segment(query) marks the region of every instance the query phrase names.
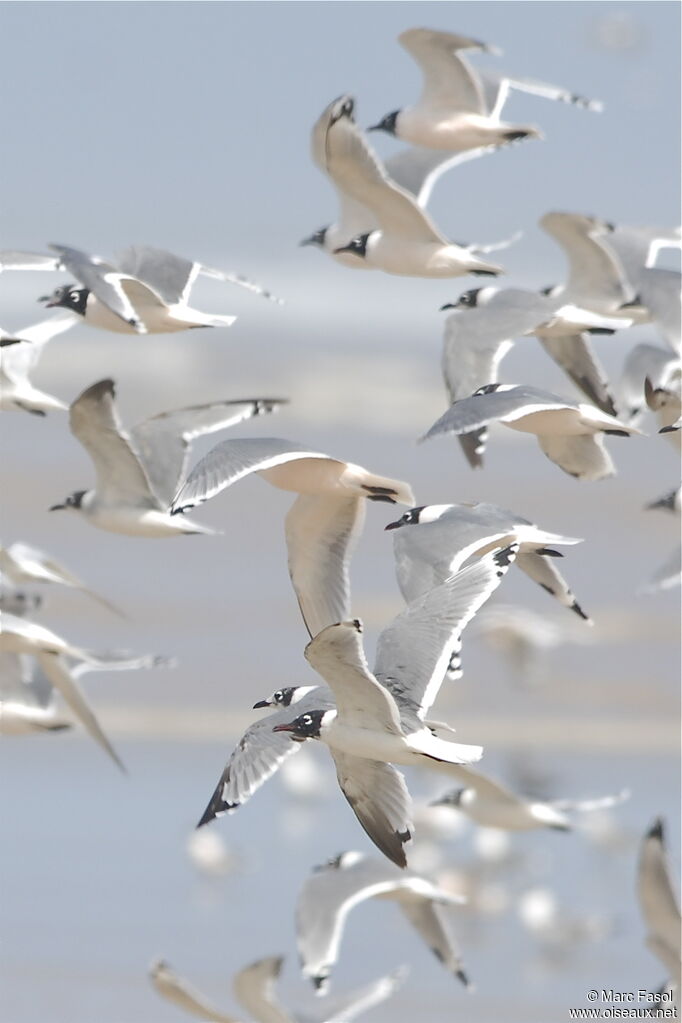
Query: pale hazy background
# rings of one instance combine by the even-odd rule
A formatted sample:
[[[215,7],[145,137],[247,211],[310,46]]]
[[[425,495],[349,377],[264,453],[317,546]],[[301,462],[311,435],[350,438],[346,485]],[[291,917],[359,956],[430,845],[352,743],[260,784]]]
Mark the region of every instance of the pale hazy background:
[[[579,835],[531,834],[513,842],[523,864],[504,868],[499,881],[516,894],[536,884],[551,886],[571,913],[603,915],[610,925],[599,941],[579,941],[555,963],[522,931],[512,905],[491,919],[467,910],[454,918],[477,993],[467,996],[387,906],[364,906],[351,919],[335,977],[337,991],[409,961],[413,969],[400,997],[367,1019],[562,1023],[591,987],[657,986],[662,971],[645,947],[634,892],[636,842],[655,814],[664,814],[678,836],[678,595],[636,592],[677,542],[674,518],[641,508],[678,483],[678,457],[649,420],[646,438],[607,440],[620,475],[580,485],[546,460],[533,439],[493,428],[484,471],[472,473],[454,441],[414,442],[446,407],[439,369],[443,305],[476,281],[418,281],[347,270],[297,242],[336,217],[334,194],[308,157],[310,127],[325,105],[342,91],[356,95],[358,123],[368,125],[416,97],[419,73],[394,37],[417,24],[469,34],[500,46],[505,56],[471,58],[604,100],[603,115],[517,93],[505,108],[505,118],[540,125],[546,137],[467,163],[439,181],[430,209],[445,233],[461,241],[492,241],[523,229],[524,239],[499,257],[515,286],[560,282],[566,266],[559,248],[535,224],[548,209],[575,210],[634,225],[679,223],[679,5],[672,3],[10,3],[0,6],[4,82],[2,247],[41,250],[52,240],[108,256],[134,241],[156,245],[259,280],[287,301],[282,307],[211,281],[196,290],[196,306],[240,316],[231,330],[130,338],[78,328],[50,345],[36,375],[37,384],[67,400],[104,375],[116,379],[121,413],[131,423],[159,411],[211,399],[268,396],[292,399],[284,412],[236,430],[235,435],[285,436],[412,483],[419,504],[489,499],[586,543],[567,550],[562,569],[596,623],[589,646],[567,646],[547,661],[545,686],[528,692],[515,687],[505,666],[472,635],[465,642],[465,678],[439,696],[438,713],[456,722],[460,739],[487,745],[483,768],[519,786],[520,764],[541,774],[553,796],[594,795],[630,786],[632,798],[618,813],[620,840],[606,848]],[[244,871],[214,885],[198,880],[182,848],[255,701],[285,683],[314,678],[302,655],[306,637],[287,575],[282,520],[292,498],[252,478],[194,514],[226,535],[153,541],[114,536],[47,507],[92,482],[92,468],[59,414],[46,418],[2,415],[3,543],[18,539],[47,548],[131,615],[121,623],[77,594],[50,593],[39,619],[78,643],[177,655],[175,671],[91,678],[87,690],[131,771],[123,780],[82,733],[3,741],[0,750],[0,929],[4,962],[0,1017],[6,1023],[171,1023],[182,1015],[156,997],[143,976],[150,958],[161,953],[227,1008],[229,979],[238,967],[265,954],[287,953],[283,988],[292,1005],[303,996],[293,944],[294,895],[312,865],[346,848],[371,848],[337,790],[297,813],[278,779],[238,814],[214,825],[244,861]],[[390,536],[381,531],[396,510],[374,505],[353,564],[354,611],[366,621],[367,648],[401,605],[393,575]],[[66,277],[7,273],[0,281],[0,323],[18,329],[41,318],[35,300]],[[534,341],[526,341],[503,364],[504,379],[572,390]],[[500,597],[555,617],[573,617],[513,570]],[[631,344],[656,335],[643,329],[597,340],[599,355],[615,374]],[[457,870],[473,861],[471,830],[452,843],[450,857]],[[444,790],[437,779],[412,776],[415,794]],[[384,156],[399,144],[377,133],[371,138]],[[319,770],[332,779],[326,750],[313,749]]]

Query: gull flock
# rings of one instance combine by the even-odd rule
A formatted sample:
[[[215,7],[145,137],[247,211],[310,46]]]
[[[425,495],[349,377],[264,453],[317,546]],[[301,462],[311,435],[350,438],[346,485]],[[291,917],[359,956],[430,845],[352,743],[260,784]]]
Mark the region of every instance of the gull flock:
[[[431,713],[442,686],[455,685],[465,670],[463,633],[510,571],[519,569],[545,590],[581,629],[593,624],[556,565],[560,547],[581,543],[493,503],[419,505],[409,484],[318,450],[280,437],[227,436],[188,472],[193,440],[278,412],[287,397],[237,397],[159,413],[126,430],[117,414],[115,382],[105,375],[67,403],[36,388],[31,379],[44,346],[75,326],[140,335],[232,326],[234,315],[204,313],[190,304],[192,287],[200,275],[250,290],[256,300],[281,301],[260,284],[144,244],[106,259],[63,244],[50,244],[48,253],[2,251],[0,270],[28,274],[66,272],[76,283],[60,284],[41,300],[57,313],[32,326],[0,332],[0,409],[67,421],[92,463],[93,475],[77,493],[56,497],[50,511],[68,510],[98,529],[150,540],[216,532],[186,515],[251,473],[294,496],[284,524],[289,576],[309,640],[302,654],[320,678],[317,685],[282,685],[253,704],[268,713],[254,720],[230,754],[197,827],[236,811],[305,744],[327,746],[341,791],[376,852],[345,851],[311,873],[299,894],[296,923],[300,967],[320,996],[315,1013],[282,1008],[274,987],[284,960],[270,956],[243,968],[234,978],[239,1017],[218,1009],[163,961],[155,961],[149,976],[157,994],[203,1020],[348,1020],[394,994],[406,978],[402,968],[342,997],[326,995],[332,968],[341,955],[344,921],[352,907],[369,898],[392,899],[445,969],[474,992],[455,933],[456,909],[465,898],[410,867],[410,852],[430,809],[415,806],[399,765],[417,767],[458,783],[435,803],[500,831],[573,828],[574,815],[619,804],[626,795],[558,802],[520,793],[485,772],[485,748],[454,738],[455,727]],[[471,469],[481,468],[493,424],[536,435],[541,452],[582,486],[617,472],[605,438],[637,438],[653,451],[669,439],[679,451],[682,402],[679,274],[656,265],[661,250],[680,247],[680,229],[617,225],[581,212],[548,211],[539,224],[561,247],[567,262],[566,280],[541,292],[485,282],[446,303],[442,369],[449,404],[421,439],[455,436]],[[387,114],[370,130],[388,133],[403,147],[383,162],[356,121],[356,98],[343,94],[325,107],[311,131],[311,160],[338,196],[335,220],[303,241],[343,267],[425,279],[504,275],[504,267],[486,257],[519,240],[467,244],[447,239],[426,209],[437,179],[462,163],[544,136],[540,128],[500,119],[510,89],[599,113],[599,103],[550,84],[479,70],[467,55],[495,48],[450,32],[412,27],[398,41],[423,73],[422,93],[412,105]],[[78,721],[119,768],[126,769],[78,683],[87,672],[173,667],[169,657],[87,649],[32,620],[41,599],[25,586],[71,587],[118,616],[125,614],[27,537],[0,548],[0,736],[64,731]],[[363,650],[365,631],[353,608],[350,567],[370,501],[407,508],[385,527],[394,537],[395,570],[405,606],[379,633],[372,669]],[[666,854],[664,823],[657,819],[642,839],[636,887],[650,947],[661,963],[650,981],[680,999],[680,915]],[[537,344],[566,372],[568,397],[502,378],[502,360],[514,344]],[[625,351],[622,378],[610,382],[593,349],[593,339],[647,323],[652,339]],[[680,550],[648,582],[647,591],[680,585]],[[678,486],[647,507],[680,515]],[[659,417],[652,436],[644,437],[648,411]]]

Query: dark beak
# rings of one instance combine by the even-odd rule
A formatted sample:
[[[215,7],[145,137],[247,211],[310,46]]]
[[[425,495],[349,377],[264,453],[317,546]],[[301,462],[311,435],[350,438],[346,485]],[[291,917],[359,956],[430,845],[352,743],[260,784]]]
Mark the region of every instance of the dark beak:
[[[338,248],[333,250],[333,254],[337,254],[347,252],[355,252],[355,248],[352,244],[346,245],[348,246]]]
[[[400,520],[389,523],[389,524],[384,527],[385,531],[395,529],[401,527],[402,523]]]
[[[57,504],[52,506],[48,509],[49,511],[62,510],[66,509],[67,506],[64,504]]]
[[[377,125],[370,126],[365,130],[369,132],[371,131],[380,130],[381,130],[382,126],[381,124],[375,124]]]
[[[47,303],[49,307],[55,304],[55,303],[51,301],[53,297],[52,295],[41,296],[41,297],[37,299],[38,302],[43,303]]]
[[[302,240],[298,243],[299,247],[307,246],[310,245],[317,244],[316,234],[314,234]]]
[[[271,706],[269,702],[265,700],[262,700],[257,702],[253,705],[253,709],[260,709],[265,708]]]
[[[283,724],[276,726],[271,730],[274,732],[291,732],[295,731],[295,727],[293,723],[287,724]]]
[[[457,303],[446,303],[439,308],[439,311],[443,311],[449,309],[459,308],[459,307]]]

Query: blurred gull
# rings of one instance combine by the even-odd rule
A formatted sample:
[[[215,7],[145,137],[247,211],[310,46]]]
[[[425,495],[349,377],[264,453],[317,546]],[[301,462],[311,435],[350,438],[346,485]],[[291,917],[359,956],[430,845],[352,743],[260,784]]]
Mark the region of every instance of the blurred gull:
[[[682,580],[682,546],[678,545],[670,554],[666,560],[656,571],[648,583],[640,587],[639,593],[653,593],[678,586]],[[681,494],[682,488],[678,487],[646,506],[646,510],[663,510],[671,512],[679,518],[682,509]]]
[[[69,407],[58,399],[35,388],[29,380],[29,375],[36,365],[46,344],[52,339],[70,328],[79,320],[72,313],[63,313],[11,334],[0,328],[0,410],[21,410],[44,416],[48,411],[65,410]]]
[[[275,993],[275,982],[281,973],[283,957],[267,957],[242,969],[235,975],[233,985],[235,996],[254,1023],[343,1023],[351,1020],[391,996],[401,984],[406,972],[404,968],[344,995],[321,999],[312,1010],[291,1013],[280,1006]],[[237,1018],[223,1013],[211,1006],[200,992],[196,991],[162,959],[152,964],[148,975],[157,993],[191,1015],[212,1023],[238,1023]]]
[[[646,833],[641,843],[637,873],[637,891],[640,908],[647,931],[646,943],[651,952],[658,958],[666,970],[667,978],[676,987],[678,999],[682,985],[681,921],[679,904],[673,886],[669,856],[666,847],[664,821],[658,817]]]
[[[481,755],[481,747],[450,742],[438,737],[437,728],[451,728],[425,719],[443,680],[453,643],[498,585],[515,555],[516,547],[509,547],[490,553],[411,603],[379,636],[373,675],[366,662],[361,637],[362,627],[358,619],[324,628],[306,647],[305,657],[334,693],[336,708],[307,711],[288,723],[275,726],[274,732],[290,732],[293,740],[318,739],[330,747],[340,787],[366,833],[387,857],[400,867],[407,865],[403,846],[411,837],[411,800],[403,776],[390,764],[417,765],[451,774],[454,764],[475,762]]]
[[[305,624],[311,637],[328,625],[347,618],[350,613],[350,587],[348,569],[351,554],[364,522],[365,500],[412,505],[414,499],[409,484],[374,474],[361,467],[309,449],[298,443],[276,438],[252,438],[226,441],[214,448],[194,467],[173,502],[171,514],[176,515],[205,502],[248,474],[258,473],[273,486],[300,494],[286,516],[285,527],[289,572]]]
[[[321,866],[306,880],[299,894],[296,912],[297,945],[304,976],[310,978],[318,991],[325,991],[331,970],[337,960],[346,917],[354,906],[371,897],[395,900],[407,918],[444,966],[468,987],[469,982],[463,968],[459,952],[449,926],[445,907],[461,904],[463,899],[440,888],[413,872],[400,870],[384,860],[369,858],[358,852],[345,852]]]
[[[653,404],[655,412],[658,404],[664,405],[661,399],[669,392],[679,394],[682,376],[682,369],[679,357],[670,351],[648,343],[640,343],[632,348],[626,357],[618,384],[618,402],[623,411],[623,418],[638,423],[645,408],[650,400]]]
[[[497,55],[501,51],[482,42],[452,33],[422,28],[405,30],[397,39],[418,64],[423,76],[422,92],[417,104],[388,114],[369,130],[381,130],[415,144],[450,151],[463,151],[480,146],[497,146],[526,138],[541,137],[541,133],[533,126],[508,124],[499,120],[503,107],[512,89],[598,111],[602,109],[601,102],[588,100],[561,87],[530,79],[517,78],[491,70],[474,69],[460,53],[464,51],[480,51]]]
[[[117,615],[125,617],[122,611],[107,600],[91,590],[75,575],[45,552],[23,543],[16,542],[7,547],[0,546],[0,572],[16,583],[23,582],[33,582],[63,585],[80,590]]]
[[[471,273],[493,275],[503,272],[502,268],[478,259],[471,250],[450,242],[443,236],[412,194],[399,186],[391,179],[353,119],[353,101],[351,97],[342,97],[328,112],[323,133],[325,169],[339,190],[370,210],[378,225],[378,229],[361,233],[346,244],[335,249],[336,253],[350,253],[384,272],[405,276],[426,277],[452,277]]]
[[[535,434],[544,453],[565,472],[579,479],[596,480],[615,474],[615,468],[603,445],[602,434],[625,436],[640,433],[638,429],[622,422],[592,406],[559,397],[549,392],[528,385],[492,384],[478,389],[472,396],[455,402],[425,434],[422,440],[448,433],[461,434],[479,430],[495,420],[512,429]]]
[[[105,379],[90,386],[71,404],[70,423],[72,432],[85,448],[94,463],[97,479],[95,489],[73,493],[61,504],[52,505],[50,511],[69,509],[77,512],[93,525],[106,530],[133,536],[160,537],[192,533],[214,534],[214,530],[189,521],[172,517],[169,510],[170,501],[185,475],[191,440],[226,428],[251,417],[274,411],[283,403],[278,399],[246,399],[223,401],[162,413],[139,424],[126,434],[120,422],[114,401],[115,389],[113,380]]]

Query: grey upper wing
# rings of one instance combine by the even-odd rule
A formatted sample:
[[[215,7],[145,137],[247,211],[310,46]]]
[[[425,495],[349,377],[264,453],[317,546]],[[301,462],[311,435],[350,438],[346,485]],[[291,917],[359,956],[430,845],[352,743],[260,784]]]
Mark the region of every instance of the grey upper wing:
[[[305,1012],[299,1011],[294,1015],[298,1023],[347,1023],[391,996],[399,988],[408,971],[403,967],[362,987],[343,994],[326,996],[317,1007]]]
[[[331,749],[341,790],[366,833],[385,856],[399,867],[404,868],[407,864],[403,846],[411,838],[412,816],[411,798],[402,774],[390,764],[353,756]]]
[[[50,271],[59,270],[62,261],[57,257],[34,253],[23,252],[16,250],[1,250],[0,255],[0,271],[5,270]]]
[[[175,495],[185,476],[191,442],[195,438],[227,428],[254,416],[273,411],[283,402],[279,399],[241,399],[209,403],[160,414],[144,421],[131,430],[131,436],[155,492],[163,504],[167,507]]]
[[[123,431],[114,403],[115,391],[113,381],[105,379],[87,388],[70,406],[70,424],[72,432],[88,452],[95,466],[98,492],[103,500],[126,501],[137,506],[153,508],[161,507],[158,500],[151,490],[148,478],[137,456]]]
[[[553,100],[573,104],[597,112],[603,110],[603,105],[600,101],[590,100],[562,87],[529,78],[511,77],[503,73],[499,73],[489,69],[479,69],[478,73],[483,89],[487,109],[491,116],[499,118],[511,89],[524,92]]]
[[[557,338],[538,335],[538,339],[553,360],[566,372],[569,377],[590,401],[607,414],[617,416],[617,411],[605,372],[599,363],[586,336],[581,333]]]
[[[617,306],[634,299],[634,290],[626,279],[624,270],[617,255],[608,246],[609,226],[593,218],[571,213],[551,212],[544,215],[539,222],[540,226],[556,240],[562,248],[569,263],[569,272],[565,293],[567,297],[588,309],[595,303],[607,302]]]
[[[454,154],[418,146],[412,146],[401,149],[384,160],[384,167],[391,180],[414,196],[421,207],[426,207],[438,178],[449,169],[453,167],[491,152],[491,147],[483,147]]]
[[[417,730],[423,726],[424,717],[436,697],[450,660],[453,638],[459,635],[496,588],[515,556],[518,546],[512,545],[487,554],[474,564],[454,574],[443,583],[414,601],[383,630],[378,639],[374,670],[375,678],[391,692],[400,710],[402,726],[408,730]]]
[[[298,458],[328,458],[324,454],[313,452],[298,443],[277,438],[245,438],[225,441],[219,444],[197,463],[173,501],[172,513],[178,513],[204,502],[249,473],[268,468]]]
[[[284,760],[299,750],[301,744],[293,740],[288,732],[274,733],[273,729],[276,725],[289,723],[294,716],[310,710],[332,708],[334,704],[330,691],[326,687],[320,686],[297,702],[295,711],[290,707],[281,708],[257,721],[247,729],[230,756],[212,796],[197,826],[205,825],[221,814],[235,810],[249,800],[253,793],[277,771]]]
[[[278,1004],[275,989],[275,982],[281,971],[283,960],[280,956],[272,956],[257,961],[238,971],[233,980],[233,991],[242,1008],[246,1010],[250,1018],[263,1023],[295,1023],[295,1019]]]
[[[481,392],[455,402],[426,433],[422,440],[442,434],[451,433],[459,434],[467,433],[485,426],[494,421],[512,421],[532,412],[569,408],[576,408],[576,404],[544,391],[524,385],[489,391],[481,388]]]
[[[199,271],[199,265],[183,257],[178,257],[167,251],[148,246],[139,245],[129,247],[117,257],[118,268],[122,273],[138,279],[147,285],[168,305],[186,302],[192,285]]]
[[[664,339],[675,352],[679,353],[682,341],[682,320],[681,287],[682,278],[679,272],[656,267],[643,269],[639,282],[638,297],[642,304],[646,307]]]
[[[549,558],[537,552],[521,552],[517,557],[517,566],[540,585],[563,605],[569,607],[580,617],[590,623],[589,616],[585,614],[563,577]]]
[[[356,497],[346,498],[306,495],[299,495],[287,514],[285,524],[289,571],[302,615],[311,638],[327,626],[348,619],[350,612],[350,584],[348,568],[350,557],[363,526],[365,514],[365,500]]]
[[[58,252],[62,265],[108,309],[139,332],[144,333],[146,329],[121,285],[121,276],[111,264],[74,248],[56,244],[48,246]]]
[[[423,78],[422,102],[455,113],[459,111],[486,115],[485,103],[478,76],[458,54],[461,49],[489,50],[485,44],[472,39],[450,33],[427,29],[416,28],[404,31],[399,37],[399,42],[416,61],[422,70]]]

